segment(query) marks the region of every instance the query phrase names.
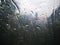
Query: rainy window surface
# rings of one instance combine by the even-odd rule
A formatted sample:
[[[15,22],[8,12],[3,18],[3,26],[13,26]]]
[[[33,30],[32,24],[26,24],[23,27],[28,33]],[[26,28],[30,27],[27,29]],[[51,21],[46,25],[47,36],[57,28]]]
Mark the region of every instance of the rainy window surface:
[[[0,0],[0,45],[56,45],[54,44],[58,45],[59,44],[60,34],[60,0]]]

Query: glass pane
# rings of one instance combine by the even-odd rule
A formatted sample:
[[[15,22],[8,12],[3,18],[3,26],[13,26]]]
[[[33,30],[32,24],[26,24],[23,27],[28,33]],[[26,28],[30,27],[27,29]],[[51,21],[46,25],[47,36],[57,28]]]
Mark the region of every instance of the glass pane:
[[[0,0],[0,45],[2,44],[3,45],[54,45],[54,44],[58,45],[60,36],[60,0]]]

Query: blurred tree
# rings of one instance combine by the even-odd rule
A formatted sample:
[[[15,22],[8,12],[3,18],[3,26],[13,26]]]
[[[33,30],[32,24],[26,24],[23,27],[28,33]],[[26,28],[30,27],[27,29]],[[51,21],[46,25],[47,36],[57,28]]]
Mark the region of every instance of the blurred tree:
[[[48,27],[50,31],[49,32],[50,37],[49,35],[50,38],[48,39],[50,39],[49,44],[50,45],[54,45],[54,44],[58,45],[60,38],[59,40],[60,36],[60,5],[55,11],[54,9],[52,14],[51,17],[48,18]]]
[[[12,18],[10,17],[14,17],[15,13],[15,5],[12,4],[13,1],[11,0],[0,0],[0,45],[13,45],[14,43],[15,37],[16,39],[16,33],[15,35],[16,31],[15,33],[11,27],[12,27],[12,24],[15,24],[11,22],[11,20]],[[15,29],[14,28],[14,30],[15,30]]]

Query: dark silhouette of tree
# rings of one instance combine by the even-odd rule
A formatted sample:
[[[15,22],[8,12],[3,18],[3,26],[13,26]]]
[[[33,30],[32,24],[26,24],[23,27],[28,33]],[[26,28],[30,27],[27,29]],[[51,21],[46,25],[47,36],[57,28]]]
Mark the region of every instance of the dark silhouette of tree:
[[[13,31],[17,29],[13,28],[15,29],[13,30],[12,24],[16,25],[10,20],[12,20],[12,16],[13,18],[15,14],[15,7],[10,1],[12,0],[1,0],[0,5],[0,45],[12,45],[16,42],[13,41],[15,40],[17,36],[16,32]],[[13,10],[11,9],[14,8]],[[12,28],[11,29],[11,27],[12,27]]]
[[[59,34],[60,30],[60,23],[59,25],[60,21],[60,7],[59,7],[54,11],[53,9],[53,12],[51,16],[51,17],[48,18],[48,27],[50,31],[49,30],[50,34],[50,38],[51,36],[50,40],[49,45],[54,45],[54,44],[58,45],[59,43],[59,39],[60,41],[59,36],[60,38],[60,32]]]

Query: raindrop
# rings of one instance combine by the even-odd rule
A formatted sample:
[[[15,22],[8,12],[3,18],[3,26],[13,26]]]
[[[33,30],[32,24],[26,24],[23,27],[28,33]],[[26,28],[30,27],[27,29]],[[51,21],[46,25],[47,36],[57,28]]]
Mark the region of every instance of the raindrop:
[[[9,18],[9,16],[6,17]]]
[[[31,12],[33,13],[32,9]]]
[[[1,5],[0,8],[2,8]]]
[[[9,13],[8,16],[10,15]]]
[[[5,24],[8,26],[10,24]]]
[[[16,30],[16,28],[13,29]]]
[[[7,29],[10,29],[10,25],[9,24],[5,24],[7,25]]]
[[[40,30],[40,27],[35,27],[39,30]]]
[[[30,25],[25,25],[27,27]]]
[[[60,13],[59,14],[60,16]]]

